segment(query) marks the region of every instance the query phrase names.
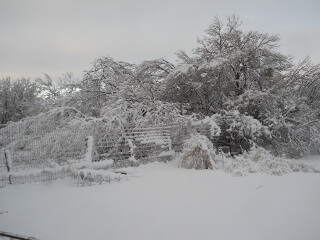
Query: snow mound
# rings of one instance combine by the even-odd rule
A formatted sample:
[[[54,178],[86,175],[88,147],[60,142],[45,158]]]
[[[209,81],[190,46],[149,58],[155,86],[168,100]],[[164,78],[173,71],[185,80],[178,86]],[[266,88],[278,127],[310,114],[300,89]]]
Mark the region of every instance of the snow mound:
[[[303,163],[298,163],[293,160],[294,159],[290,160],[282,157],[275,157],[269,152],[263,148],[259,147],[253,149],[249,152],[245,153],[240,156],[236,156],[228,160],[224,166],[224,171],[230,173],[240,176],[244,176],[250,173],[268,173],[266,174],[281,176],[293,172],[301,172],[320,173],[320,169],[312,165],[307,164]]]

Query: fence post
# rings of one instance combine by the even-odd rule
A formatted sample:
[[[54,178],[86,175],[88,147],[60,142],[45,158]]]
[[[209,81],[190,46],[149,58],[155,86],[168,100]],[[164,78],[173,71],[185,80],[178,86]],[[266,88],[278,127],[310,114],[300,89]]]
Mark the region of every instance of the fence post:
[[[9,174],[9,184],[12,184],[11,177],[12,165],[12,161],[11,154],[9,150],[10,149],[4,149],[4,153],[5,159],[7,170]]]
[[[87,136],[85,140],[86,145],[86,149],[85,160],[87,162],[92,162],[93,145],[93,136]]]

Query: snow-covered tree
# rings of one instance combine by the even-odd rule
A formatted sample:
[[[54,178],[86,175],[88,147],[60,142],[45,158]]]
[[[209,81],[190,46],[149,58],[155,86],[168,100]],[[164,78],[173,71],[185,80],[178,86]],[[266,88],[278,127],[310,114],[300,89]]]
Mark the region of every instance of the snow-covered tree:
[[[91,70],[86,72],[82,81],[80,85],[79,101],[81,101],[81,111],[92,116],[100,116],[100,111],[103,106],[108,104],[111,100],[118,99],[123,94],[125,88],[127,90],[125,94],[129,95],[134,94],[130,89],[126,88],[128,86],[133,85],[131,84],[133,76],[134,66],[135,65],[124,62],[120,62],[116,61],[109,57],[103,57],[98,59],[94,62]]]
[[[164,90],[165,84],[167,77],[172,71],[174,69],[174,65],[164,59],[155,59],[157,60],[144,61],[137,65],[136,68],[134,80],[134,89],[138,98],[137,100],[148,100],[153,101],[160,100]]]
[[[164,59],[158,59],[150,61],[145,61],[137,65],[126,63],[127,62],[116,61],[110,57],[103,57],[96,60],[93,64],[93,68],[84,75],[82,81],[72,81],[72,76],[66,75],[64,78],[62,91],[64,99],[68,94],[68,98],[64,103],[68,106],[75,107],[87,115],[97,117],[101,116],[101,109],[110,109],[110,106],[119,106],[119,103],[125,103],[124,105],[132,106],[134,103],[144,104],[149,101],[154,103],[160,100],[162,95],[166,78],[174,66]],[[103,110],[104,114],[107,111]]]
[[[285,153],[292,156],[298,156],[303,153],[307,153],[311,151],[318,150],[320,145],[319,130],[319,110],[320,96],[318,92],[320,84],[320,70],[319,65],[313,65],[307,58],[305,60],[291,68],[288,72],[284,72],[281,80],[267,91],[252,90],[248,90],[234,100],[229,99],[224,105],[229,109],[236,109],[251,116],[260,121],[263,125],[268,126],[271,132],[271,138],[266,139],[267,141],[277,153]]]
[[[320,150],[320,111],[319,107],[320,103],[320,96],[319,92],[320,88],[320,65],[313,65],[307,57],[305,60],[295,66],[285,75],[285,79],[280,83],[271,91],[280,104],[278,111],[268,117],[265,121],[270,121],[274,130],[273,139],[280,148],[283,151],[289,155],[298,156],[311,151]]]
[[[59,98],[60,94],[60,92],[57,86],[49,75],[43,72],[44,78],[38,78],[37,77],[36,82],[41,90],[41,97],[48,100],[54,100]]]
[[[153,101],[134,102],[126,101],[123,99],[119,99],[113,103],[102,108],[101,113],[103,120],[111,124],[115,127],[130,127],[162,125],[170,125],[178,122],[183,120],[187,121],[190,117],[190,116],[181,115],[180,110],[176,104],[159,101]]]
[[[13,80],[10,78],[4,78],[0,80],[0,124],[4,124],[10,121],[17,121],[25,117],[33,115],[39,113],[43,109],[42,104],[42,99],[38,97],[40,90],[36,83],[32,82],[28,79],[24,78]]]
[[[320,67],[311,63],[308,58],[298,64],[294,64],[291,57],[283,55],[278,50],[280,37],[254,31],[242,31],[241,22],[237,16],[233,15],[227,18],[226,24],[216,18],[206,31],[207,35],[203,38],[198,40],[199,45],[193,51],[193,55],[189,56],[183,51],[177,52],[181,63],[169,74],[166,86],[166,100],[188,106],[189,112],[197,112],[209,116],[221,110],[238,111],[244,116],[250,117],[269,129],[271,135],[264,135],[264,145],[270,145],[278,154],[291,152],[294,156],[302,152],[307,152],[311,149],[319,149],[319,105],[320,101],[319,88]]]
[[[206,115],[210,115],[219,109],[224,108],[223,103],[228,99],[234,99],[248,90],[253,90],[266,91],[272,87],[282,79],[282,72],[287,71],[291,66],[290,58],[279,53],[277,50],[279,39],[278,37],[253,31],[246,32],[240,29],[241,23],[238,17],[234,15],[227,19],[225,27],[223,22],[216,18],[206,31],[207,35],[202,39],[198,40],[199,46],[193,52],[192,58],[182,51],[178,52],[178,56],[181,62],[169,77],[167,86],[168,96],[171,101],[186,103],[190,105],[192,111],[199,111]]]
[[[204,69],[202,65],[195,64],[186,64],[178,66],[168,77],[165,93],[165,100],[180,103],[182,107],[186,107],[190,113],[202,113],[205,115],[209,115],[213,114],[222,108],[223,103],[226,98],[223,93],[223,89],[225,86],[221,85],[220,76],[221,71],[219,70],[219,66],[211,67],[209,77],[209,71]]]
[[[73,73],[71,72],[66,72],[60,77],[59,78],[58,84],[60,91],[61,94],[65,96],[65,95],[69,95],[76,92],[80,90],[80,87],[81,79],[75,77]]]

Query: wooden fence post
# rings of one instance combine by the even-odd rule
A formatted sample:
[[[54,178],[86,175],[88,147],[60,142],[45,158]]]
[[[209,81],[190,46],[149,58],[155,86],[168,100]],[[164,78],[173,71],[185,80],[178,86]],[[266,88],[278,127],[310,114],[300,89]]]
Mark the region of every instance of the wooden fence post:
[[[12,165],[12,161],[11,154],[9,150],[10,149],[4,149],[5,162],[6,162],[7,171],[9,174],[9,184],[12,184],[11,177]]]

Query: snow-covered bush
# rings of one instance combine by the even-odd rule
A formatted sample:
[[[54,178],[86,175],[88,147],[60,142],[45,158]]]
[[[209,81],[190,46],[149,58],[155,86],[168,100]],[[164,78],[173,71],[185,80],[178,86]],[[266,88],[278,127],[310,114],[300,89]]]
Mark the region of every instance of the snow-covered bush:
[[[243,114],[246,114],[253,117],[261,122],[263,121],[271,115],[281,110],[279,104],[277,97],[273,94],[269,92],[265,92],[256,90],[246,90],[243,94],[239,96],[235,99],[228,99],[224,104],[225,108],[230,111],[236,110]]]
[[[195,121],[192,122],[192,126],[201,126],[206,125],[210,126],[210,132],[211,136],[220,136],[221,132],[221,129],[219,125],[218,124],[221,120],[221,115],[219,114],[215,114],[210,117],[208,116],[201,120]]]
[[[267,135],[270,136],[271,134],[268,128],[260,123],[257,119],[255,119],[251,116],[240,114],[240,112],[236,110],[237,111],[231,111],[227,112],[228,116],[228,121],[230,121],[230,123],[228,123],[228,127],[227,131],[231,133],[231,134],[235,134],[241,137],[242,137],[254,140],[263,135]]]
[[[281,117],[271,119],[270,123],[272,124],[272,142],[274,147],[279,154],[286,154],[286,156],[297,158],[312,153],[320,152],[320,120],[310,120],[315,117],[313,112],[311,113],[303,113],[303,115],[298,117],[291,117],[289,118],[281,116]]]
[[[319,116],[320,112],[319,107],[319,96],[320,83],[319,78],[314,76],[314,70],[319,69],[319,66],[311,66],[305,59],[297,69],[293,68],[291,73],[284,80],[284,82],[279,81],[280,86],[274,85],[272,91],[247,90],[235,99],[228,99],[225,104],[225,107],[230,110],[237,110],[241,113],[245,113],[260,121],[263,125],[268,127],[271,134],[267,135],[262,146],[272,149],[273,153],[278,155],[285,154],[288,156],[297,158],[310,153],[319,153],[320,145],[320,125]],[[286,85],[292,87],[282,87]],[[305,71],[309,71],[306,75]]]
[[[214,168],[215,163],[214,162],[215,155],[215,151],[212,144],[207,137],[199,134],[192,134],[190,138],[191,139],[189,139],[185,141],[183,151],[180,157],[179,166],[183,168],[192,169],[210,169]]]
[[[191,124],[198,133],[205,134],[209,139],[213,138],[218,139],[218,142],[223,143],[231,148],[232,148],[232,152],[238,152],[240,153],[246,150],[249,150],[252,143],[260,144],[263,139],[270,137],[270,132],[268,128],[252,117],[241,113],[236,110],[234,111],[223,111],[219,114],[217,113],[209,117],[208,116],[201,120],[191,122]]]
[[[302,163],[297,163],[293,160],[287,159],[283,157],[277,157],[273,155],[268,151],[261,147],[254,147],[248,152],[246,152],[242,155],[236,156],[227,160],[225,164],[225,171],[231,173],[241,176],[245,175],[249,173],[265,173],[279,176],[293,172],[307,172],[320,173],[320,169],[319,169],[314,166]]]

